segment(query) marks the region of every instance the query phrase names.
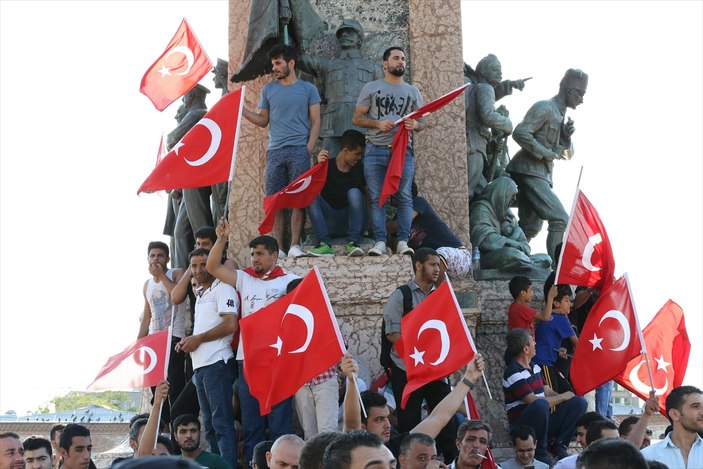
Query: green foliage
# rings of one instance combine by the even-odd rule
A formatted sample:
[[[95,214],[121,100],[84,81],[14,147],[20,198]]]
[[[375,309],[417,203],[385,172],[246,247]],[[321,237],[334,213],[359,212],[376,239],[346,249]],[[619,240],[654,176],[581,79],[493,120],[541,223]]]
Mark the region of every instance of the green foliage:
[[[122,391],[108,391],[97,393],[91,393],[74,391],[70,391],[66,395],[53,398],[50,402],[53,403],[57,412],[72,410],[92,405],[98,405],[107,407],[119,411],[122,404],[130,400],[129,394]],[[138,412],[137,408],[133,406],[124,410],[130,412]]]

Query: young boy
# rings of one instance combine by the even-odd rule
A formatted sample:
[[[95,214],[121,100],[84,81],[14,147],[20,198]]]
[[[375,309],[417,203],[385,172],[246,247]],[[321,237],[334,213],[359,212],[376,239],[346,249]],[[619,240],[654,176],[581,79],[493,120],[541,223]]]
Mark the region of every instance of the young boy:
[[[567,285],[556,285],[557,293],[552,302],[552,315],[548,321],[539,322],[536,327],[536,355],[533,361],[542,368],[545,381],[554,391],[560,393],[572,390],[565,376],[561,373],[556,365],[559,358],[566,359],[566,350],[561,347],[563,340],[567,339],[575,346],[578,340],[568,317],[572,303],[572,294],[571,287]]]
[[[548,291],[543,312],[538,312],[529,306],[533,298],[533,289],[531,281],[527,278],[523,276],[515,276],[509,283],[509,290],[514,300],[508,308],[508,320],[509,330],[517,328],[525,328],[530,330],[534,338],[535,334],[535,321],[549,321],[552,315],[553,301],[557,293],[557,288],[554,286]]]
[[[336,157],[330,158],[327,150],[322,150],[317,158],[319,162],[329,159],[327,180],[320,194],[307,210],[319,245],[308,252],[314,256],[330,256],[335,254],[331,244],[331,237],[347,236],[346,252],[350,256],[363,256],[365,252],[360,248],[359,243],[366,219],[363,189],[366,185],[361,161],[365,146],[364,134],[351,129],[343,133],[341,139],[341,150]]]

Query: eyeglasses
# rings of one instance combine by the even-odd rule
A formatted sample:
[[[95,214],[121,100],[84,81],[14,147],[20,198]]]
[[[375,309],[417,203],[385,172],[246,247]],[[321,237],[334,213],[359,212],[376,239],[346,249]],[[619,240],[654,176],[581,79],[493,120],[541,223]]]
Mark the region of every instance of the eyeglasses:
[[[526,454],[534,452],[536,448],[532,447],[534,448],[522,449],[516,449],[515,452],[519,454]]]

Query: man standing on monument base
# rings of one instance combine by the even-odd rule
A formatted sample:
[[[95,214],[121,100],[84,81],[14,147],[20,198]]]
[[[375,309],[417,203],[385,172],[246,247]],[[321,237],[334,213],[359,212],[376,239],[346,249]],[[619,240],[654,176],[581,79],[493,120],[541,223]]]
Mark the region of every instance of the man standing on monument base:
[[[521,147],[509,163],[506,169],[519,188],[518,205],[519,224],[529,241],[537,235],[542,227],[544,219],[548,221],[547,252],[552,258],[553,267],[556,266],[555,248],[562,240],[568,219],[568,214],[552,188],[553,161],[557,159],[569,160],[573,155],[573,147],[571,139],[575,129],[571,117],[564,123],[566,108],[575,109],[582,101],[587,89],[588,77],[583,71],[576,69],[569,69],[561,80],[558,94],[551,99],[537,102],[529,109],[522,122],[514,129],[513,138]]]

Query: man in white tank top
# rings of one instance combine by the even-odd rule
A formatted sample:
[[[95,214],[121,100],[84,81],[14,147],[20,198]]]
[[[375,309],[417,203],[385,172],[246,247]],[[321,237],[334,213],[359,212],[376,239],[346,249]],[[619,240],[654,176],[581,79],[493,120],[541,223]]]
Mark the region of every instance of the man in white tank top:
[[[141,318],[138,339],[166,329],[171,325],[173,314],[172,340],[167,378],[169,382],[169,399],[164,404],[162,418],[165,422],[170,423],[170,407],[169,402],[175,401],[185,385],[185,353],[175,351],[175,344],[185,335],[186,303],[174,307],[171,300],[171,292],[183,275],[183,269],[168,269],[169,255],[169,248],[167,244],[160,241],[153,241],[148,244],[148,262],[150,277],[143,286],[144,308]]]

